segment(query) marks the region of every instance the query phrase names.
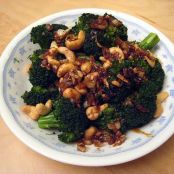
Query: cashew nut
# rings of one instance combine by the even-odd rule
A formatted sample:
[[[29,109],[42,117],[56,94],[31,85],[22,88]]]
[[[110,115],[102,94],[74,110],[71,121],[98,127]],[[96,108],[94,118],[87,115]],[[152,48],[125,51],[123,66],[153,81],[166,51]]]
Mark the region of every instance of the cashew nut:
[[[118,78],[126,83],[130,83],[129,82],[123,75],[119,74],[117,76]]]
[[[71,29],[62,30],[64,29],[59,29],[57,32],[58,37],[61,39],[65,38],[68,33],[70,30]]]
[[[51,48],[56,48],[57,50],[58,46],[57,43],[54,41],[52,41],[50,47]]]
[[[97,132],[97,128],[93,126],[89,127],[85,132],[84,137],[86,140],[90,140],[95,134]]]
[[[75,56],[74,52],[73,52],[67,48],[65,47],[58,47],[57,43],[54,41],[52,41],[51,44],[49,51],[50,55],[54,56],[57,52],[58,53],[65,55],[66,59],[70,62],[75,62]]]
[[[52,56],[49,55],[45,58],[47,58],[48,63],[52,65],[56,65],[58,68],[60,66],[60,62],[52,57]]]
[[[52,101],[50,100],[48,100],[45,105],[41,103],[40,103],[35,106],[30,105],[26,105],[22,107],[22,111],[31,118],[31,119],[36,120],[42,115],[46,115],[47,114],[51,111],[52,105]]]
[[[26,106],[23,106],[21,110],[32,119],[35,120],[37,120],[38,119],[40,115],[39,114],[36,110],[35,106],[28,105],[24,105]]]
[[[156,62],[154,61],[156,60],[152,60],[150,59],[146,56],[144,56],[144,58],[147,62],[152,68],[154,67]]]
[[[108,88],[109,88],[109,84],[106,78],[104,78],[103,81],[104,85]]]
[[[76,101],[78,101],[79,100],[81,96],[79,92],[75,89],[71,88],[66,88],[63,93],[63,97],[75,100]]]
[[[119,60],[123,60],[124,58],[124,54],[122,50],[118,47],[113,47],[109,48],[110,53],[113,54],[118,54],[119,58]]]
[[[79,93],[83,95],[87,93],[87,91],[86,86],[81,83],[77,85],[76,84],[75,88]]]
[[[48,51],[49,51],[49,55],[55,56],[53,55],[57,54],[58,51],[56,46],[51,47]],[[54,44],[54,43],[53,42],[53,44]]]
[[[112,65],[112,63],[108,60],[107,59],[105,63],[104,61],[103,68],[106,69],[107,69],[111,67]]]
[[[89,88],[94,88],[96,84],[96,80],[99,75],[99,73],[97,72],[93,72],[89,74],[85,77],[84,82],[84,84]]]
[[[57,49],[59,53],[65,55],[66,59],[70,62],[74,63],[75,61],[75,57],[76,59],[74,52],[73,52],[67,48],[65,47],[58,47]]]
[[[108,106],[108,104],[106,103],[101,105],[100,106],[100,112],[101,112],[107,108]]]
[[[86,114],[88,119],[91,120],[96,120],[99,116],[99,115],[102,111],[108,107],[108,105],[106,102],[105,104],[98,106],[100,107],[95,106],[91,106],[86,109]]]
[[[100,108],[99,108],[95,106],[90,106],[92,107],[88,107],[86,110],[86,114],[88,119],[91,120],[96,120],[98,117],[100,112]]]
[[[85,32],[82,30],[80,30],[76,39],[74,36],[75,35],[71,35],[67,36],[65,43],[66,47],[71,50],[76,50],[82,47],[84,43],[85,39]]]
[[[41,115],[45,115],[49,113],[52,107],[52,101],[50,100],[48,100],[45,105],[41,103],[37,104],[36,107],[36,111]]]
[[[114,80],[110,83],[113,83],[111,84],[118,87],[122,86],[121,85],[118,81]]]
[[[86,73],[86,74],[90,72],[92,67],[92,63],[89,61],[87,61],[81,65],[81,71]]]
[[[104,59],[106,58],[102,56],[101,55],[99,59],[103,62],[103,68],[106,69],[110,68],[112,66],[112,62],[106,59]]]
[[[64,76],[66,73],[70,71],[75,69],[75,65],[71,63],[65,63],[61,65],[60,64],[58,71],[57,72],[57,76],[60,77]]]

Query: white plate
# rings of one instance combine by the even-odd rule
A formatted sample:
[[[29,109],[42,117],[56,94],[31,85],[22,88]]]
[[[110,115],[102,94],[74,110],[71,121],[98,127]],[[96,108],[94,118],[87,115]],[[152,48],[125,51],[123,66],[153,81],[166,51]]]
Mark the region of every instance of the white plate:
[[[8,45],[2,55],[0,61],[0,109],[2,117],[9,128],[19,139],[31,148],[41,154],[55,160],[70,164],[86,166],[103,166],[123,163],[140,157],[154,150],[167,140],[174,132],[174,88],[174,76],[173,74],[174,68],[173,64],[174,60],[172,53],[174,49],[172,43],[159,31],[153,27],[137,18],[130,16],[130,15],[118,12],[104,9],[76,9],[57,13],[41,19],[30,25],[17,35]],[[118,147],[107,146],[103,147],[99,150],[91,146],[87,152],[83,153],[76,150],[76,145],[68,145],[58,141],[57,135],[50,135],[51,131],[39,129],[36,122],[33,121],[26,116],[20,111],[20,106],[24,105],[20,96],[21,96],[25,90],[29,89],[31,86],[28,80],[27,75],[23,75],[23,66],[29,62],[27,57],[40,46],[31,43],[29,34],[33,26],[37,26],[38,24],[49,23],[60,23],[72,26],[79,16],[85,12],[94,13],[103,15],[106,12],[115,16],[124,22],[128,29],[129,40],[142,40],[150,31],[158,34],[161,40],[157,47],[154,50],[155,54],[159,57],[166,74],[166,77],[164,86],[164,90],[169,92],[170,95],[164,104],[164,110],[163,115],[142,128],[142,129],[154,135],[152,137],[148,137],[130,131],[127,135],[127,141]],[[15,60],[19,60],[19,62]]]

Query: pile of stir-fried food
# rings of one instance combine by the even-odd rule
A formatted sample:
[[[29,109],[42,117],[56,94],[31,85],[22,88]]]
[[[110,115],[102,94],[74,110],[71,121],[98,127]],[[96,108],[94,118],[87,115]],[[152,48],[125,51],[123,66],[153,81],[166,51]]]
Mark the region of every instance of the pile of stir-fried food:
[[[161,104],[168,95],[166,92],[159,93],[162,89],[165,74],[159,61],[150,51],[159,41],[158,35],[151,33],[141,42],[132,41],[128,41],[127,28],[120,20],[111,15],[105,14],[102,16],[86,13],[81,15],[76,23],[72,28],[59,24],[45,24],[34,27],[31,32],[31,41],[40,45],[41,49],[35,51],[29,58],[32,63],[28,71],[29,76],[29,80],[33,86],[30,91],[26,91],[22,96],[26,105],[22,107],[23,112],[33,119],[37,121],[40,128],[49,129],[55,129],[59,130],[58,138],[65,143],[76,142],[78,150],[82,151],[86,151],[86,145],[94,144],[95,146],[100,147],[107,143],[114,146],[122,144],[125,140],[125,133],[131,129],[140,127],[148,123],[154,118],[160,116],[163,111]]]

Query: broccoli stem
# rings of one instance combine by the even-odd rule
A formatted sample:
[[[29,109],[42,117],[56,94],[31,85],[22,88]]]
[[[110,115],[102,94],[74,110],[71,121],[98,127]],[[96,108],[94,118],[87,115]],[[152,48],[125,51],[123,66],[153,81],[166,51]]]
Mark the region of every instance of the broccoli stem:
[[[53,112],[49,114],[50,115],[40,117],[38,121],[38,126],[43,129],[58,128],[59,128],[58,122],[53,113]]]
[[[143,49],[147,50],[151,50],[160,40],[157,34],[153,33],[150,33],[146,38],[139,43],[139,46]]]

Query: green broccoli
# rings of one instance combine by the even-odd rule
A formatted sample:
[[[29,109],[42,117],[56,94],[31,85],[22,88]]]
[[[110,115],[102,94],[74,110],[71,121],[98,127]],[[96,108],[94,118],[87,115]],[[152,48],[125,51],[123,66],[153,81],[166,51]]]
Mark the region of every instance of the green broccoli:
[[[146,124],[152,120],[155,112],[156,110],[156,96],[161,90],[163,86],[164,78],[165,75],[161,65],[159,61],[157,60],[156,59],[156,64],[154,68],[152,68],[149,74],[148,79],[149,80],[144,81],[144,82],[140,87],[137,92],[131,100],[133,101],[133,105],[131,106],[123,106],[120,110],[119,116],[120,114],[124,120],[123,126],[122,127],[122,131],[125,131],[133,128],[140,127]],[[141,109],[145,111],[146,112],[142,112]]]
[[[156,110],[156,95],[152,95],[150,96],[146,93],[142,92],[144,93],[139,93],[136,95],[131,99],[133,103],[132,105],[124,106],[123,104],[119,111],[119,114],[123,120],[122,126],[121,130],[124,132],[130,129],[140,127],[147,124],[148,123],[154,118],[154,114]]]
[[[101,113],[99,116],[100,117],[96,120],[95,120],[93,124],[98,128],[103,129],[107,129],[105,130],[109,129],[107,127],[108,124],[113,123],[116,119],[117,118],[116,113],[116,109],[114,107],[110,106],[103,111]]]
[[[47,100],[51,99],[55,99],[57,98],[59,93],[57,89],[53,88],[46,89],[39,86],[36,86],[32,87],[30,91],[25,91],[25,93],[21,96],[23,99],[25,104],[26,103],[28,105],[35,105],[39,103],[46,103]]]
[[[152,68],[151,72],[149,74],[149,80],[144,82],[141,87],[140,90],[141,93],[144,93],[142,92],[149,94],[149,95],[153,94],[157,94],[158,93],[162,90],[165,74],[159,61],[160,60],[156,60],[156,64],[154,68]]]
[[[29,80],[33,86],[49,87],[49,86],[54,84],[54,83],[57,79],[57,77],[55,73],[50,70],[48,70],[45,68],[41,67],[41,63],[42,59],[40,59],[41,54],[39,54],[43,52],[39,50],[39,51],[34,52],[33,55],[30,56],[30,60],[32,61],[32,66],[29,71]]]
[[[83,108],[78,108],[75,104],[71,103],[68,99],[63,98],[60,95],[58,99],[54,101],[52,114],[51,113],[46,116],[41,117],[38,121],[38,124],[40,128],[56,128],[61,132],[62,132],[59,136],[60,140],[67,143],[70,142],[72,142],[81,138],[82,137],[84,132],[89,125],[89,122],[86,116],[85,111]]]
[[[91,30],[91,31],[86,33],[85,41],[83,47],[83,52],[87,55],[93,55],[97,60],[102,54],[102,48],[101,48],[97,45],[96,38],[96,32],[95,30]]]
[[[116,75],[120,73],[123,68],[131,68],[138,67],[142,68],[145,72],[147,74],[149,74],[152,68],[151,68],[147,62],[148,61],[146,61],[143,59],[133,58],[135,59],[124,60],[120,62],[118,61],[113,61],[112,66],[109,70],[110,73]]]
[[[89,32],[90,30],[90,23],[99,17],[97,16],[99,15],[95,15],[90,13],[83,13],[78,19],[78,21],[74,24],[76,25],[72,27],[71,32],[77,35],[78,34],[80,30],[82,30],[86,32]]]
[[[32,28],[31,33],[31,40],[34,44],[37,43],[39,44],[42,49],[47,49],[49,48],[51,43],[54,39],[54,32],[58,30],[59,29],[64,29],[64,30],[68,28],[64,25],[60,24],[53,24],[48,26],[50,27],[46,27],[49,25],[47,24],[43,24]]]
[[[112,26],[108,26],[105,30],[98,32],[97,33],[97,39],[100,44],[106,47],[110,47],[115,46],[115,41],[117,37],[118,37],[123,40],[126,41],[128,37],[127,34],[127,27],[122,24],[121,26],[116,27]]]

